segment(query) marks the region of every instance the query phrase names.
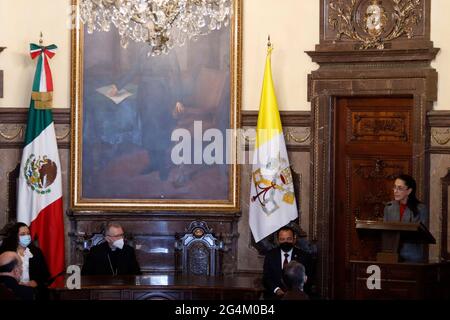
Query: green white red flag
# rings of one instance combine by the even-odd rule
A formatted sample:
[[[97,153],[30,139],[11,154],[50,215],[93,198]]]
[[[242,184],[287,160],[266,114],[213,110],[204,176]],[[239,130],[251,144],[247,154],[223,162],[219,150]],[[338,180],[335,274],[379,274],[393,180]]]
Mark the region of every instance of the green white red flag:
[[[25,141],[20,168],[17,211],[18,221],[25,223],[30,226],[32,239],[37,240],[46,260],[52,278],[64,272],[64,231],[61,168],[51,107],[52,103],[53,85],[51,71],[49,66],[48,59],[52,58],[57,47],[53,44],[47,47],[31,44],[30,51],[32,59],[38,58],[33,85],[33,90],[29,110]]]

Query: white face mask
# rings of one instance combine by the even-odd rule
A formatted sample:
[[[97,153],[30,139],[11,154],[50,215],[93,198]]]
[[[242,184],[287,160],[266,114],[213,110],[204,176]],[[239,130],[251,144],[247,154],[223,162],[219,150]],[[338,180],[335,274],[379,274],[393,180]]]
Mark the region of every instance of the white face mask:
[[[115,241],[114,241],[112,245],[117,248],[120,249],[122,249],[124,245],[124,239],[122,238],[120,239],[119,239]]]

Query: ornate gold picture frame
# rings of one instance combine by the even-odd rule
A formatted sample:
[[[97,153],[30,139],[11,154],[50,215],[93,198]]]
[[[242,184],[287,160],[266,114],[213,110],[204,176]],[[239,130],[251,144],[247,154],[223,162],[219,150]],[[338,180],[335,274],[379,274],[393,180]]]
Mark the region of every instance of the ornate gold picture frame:
[[[120,38],[114,26],[109,32],[95,32],[88,34],[82,24],[72,30],[71,78],[71,116],[72,126],[71,149],[71,210],[87,211],[224,211],[235,212],[239,210],[239,169],[236,159],[237,134],[233,131],[239,128],[241,97],[242,0],[234,0],[232,18],[229,25],[171,50],[168,55],[146,56],[146,43],[132,43],[124,50],[120,45]],[[222,133],[225,145],[232,151],[222,163],[206,163],[195,158],[189,163],[178,164],[173,161],[174,147],[182,141],[174,131],[178,129],[191,136],[192,159],[197,148],[204,150],[212,140],[205,139],[203,134],[209,129]],[[73,0],[74,9],[78,16],[79,0]]]

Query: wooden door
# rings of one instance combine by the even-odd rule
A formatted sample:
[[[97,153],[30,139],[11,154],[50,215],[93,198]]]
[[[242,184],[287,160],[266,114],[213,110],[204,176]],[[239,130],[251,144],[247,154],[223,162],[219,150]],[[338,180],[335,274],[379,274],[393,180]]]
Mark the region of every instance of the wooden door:
[[[331,249],[333,253],[333,298],[350,298],[350,260],[374,261],[379,244],[378,239],[368,238],[359,238],[355,229],[355,219],[383,219],[384,203],[392,199],[393,195],[392,187],[395,176],[401,173],[410,173],[412,166],[412,131],[413,115],[412,111],[413,99],[401,97],[390,98],[340,98],[336,100],[335,122],[335,195],[332,219],[330,225],[333,233]]]

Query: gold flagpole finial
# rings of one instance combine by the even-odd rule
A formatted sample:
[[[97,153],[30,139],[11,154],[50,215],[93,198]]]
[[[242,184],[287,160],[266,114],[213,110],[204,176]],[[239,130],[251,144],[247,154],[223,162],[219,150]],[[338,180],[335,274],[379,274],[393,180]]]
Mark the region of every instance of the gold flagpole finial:
[[[40,33],[40,38],[39,43],[42,47],[43,43],[43,35],[42,30]]]
[[[270,54],[272,52],[273,48],[272,44],[270,40],[270,35],[268,35],[267,50],[268,54]]]

